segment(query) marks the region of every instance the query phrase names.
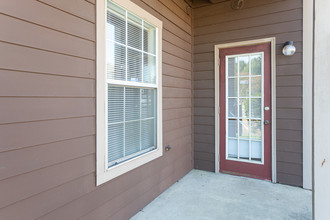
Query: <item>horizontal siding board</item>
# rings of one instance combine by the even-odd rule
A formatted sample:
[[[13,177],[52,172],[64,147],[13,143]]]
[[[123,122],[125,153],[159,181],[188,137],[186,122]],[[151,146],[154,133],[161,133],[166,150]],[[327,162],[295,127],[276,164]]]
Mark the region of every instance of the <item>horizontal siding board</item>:
[[[216,39],[220,39],[227,40],[232,39],[239,38],[243,36],[248,37],[257,37],[265,34],[266,33],[270,35],[287,32],[298,31],[302,29],[302,23],[302,20],[292,21],[275,24],[273,24],[265,26],[255,27],[249,28],[249,31],[246,31],[246,29],[236,30],[230,31],[223,33],[218,33],[199,36],[194,37],[195,42],[196,46],[204,42],[217,42]]]
[[[302,109],[279,109],[278,107],[277,111],[276,116],[277,114],[277,119],[302,119]]]
[[[0,8],[2,13],[33,23],[59,31],[90,40],[95,42],[95,27],[93,23],[86,21],[59,10],[55,8],[53,8],[34,0],[27,0],[23,1],[17,0],[13,0],[9,1],[0,1]],[[19,7],[16,6],[19,5]]]
[[[277,13],[275,13],[257,16],[259,15],[255,13],[253,17],[247,17],[239,22],[236,20],[218,24],[211,25],[199,27],[198,26],[195,30],[195,36],[210,34],[215,33],[226,32],[234,30],[244,29],[254,27],[268,25],[270,25],[270,20],[273,24],[275,23],[279,23],[297,20],[298,19],[302,19],[302,10],[300,7],[299,9],[295,9],[287,11],[281,11]]]
[[[94,117],[85,117],[83,118],[78,118],[64,119],[54,120],[23,123],[8,124],[0,125],[0,139],[2,142],[0,148],[0,152],[18,149],[26,147],[39,145],[63,140],[87,136],[95,134],[95,121]]]
[[[253,17],[260,17],[266,15],[272,14],[289,10],[293,10],[297,9],[302,8],[302,4],[300,1],[292,0],[287,0],[284,2],[280,0],[277,1],[270,4],[262,4],[261,6],[260,1],[258,6],[254,7],[245,7],[241,10],[238,12],[233,12],[236,14],[233,16],[228,16],[229,14],[227,9],[227,13],[220,13],[215,15],[207,16],[196,19],[195,19],[194,23],[196,27],[196,29],[200,27],[214,25],[220,23],[225,23],[233,21],[241,21]]]
[[[191,71],[191,62],[184,59],[168,53],[164,52],[162,58],[164,63],[178,67],[188,71]]]
[[[163,97],[166,98],[174,97],[177,98],[190,98],[191,96],[191,89],[189,88],[179,88],[167,87],[163,87]],[[176,78],[175,80],[177,80]]]
[[[167,76],[171,76],[175,77],[179,79],[181,78],[186,79],[190,79],[192,78],[191,73],[189,70],[187,70],[174,66],[173,66],[170,64],[163,63],[163,69],[162,74]]]
[[[156,11],[161,11],[164,16],[170,21],[174,23],[184,31],[188,34],[191,35],[191,19],[187,16],[185,15],[181,17],[181,16],[173,12],[166,7],[171,6],[173,6],[171,8],[172,10],[174,5],[174,7],[178,7],[170,1],[165,1],[167,2],[165,5],[161,2],[164,2],[164,0],[157,1],[151,0],[141,0],[144,2],[148,5],[154,9],[158,10]]]
[[[163,98],[163,109],[167,109],[180,108],[184,108],[189,106],[189,107],[193,106],[191,104],[191,98]]]
[[[0,43],[0,49],[5,56],[1,56],[0,63],[0,67],[4,69],[8,69],[12,70],[33,72],[53,74],[60,75],[81,77],[88,78],[95,78],[95,65],[94,61],[79,58],[55,53],[44,51],[36,49],[4,43]]]
[[[191,89],[191,80],[187,79],[180,79],[173,76],[171,76],[163,75],[162,80],[163,80],[162,82],[164,87],[178,88],[187,89]]]
[[[90,22],[95,23],[95,9],[94,5],[92,5],[84,0],[66,1],[68,0],[37,0],[43,3],[47,4],[55,8],[59,9],[68,13],[84,19],[90,21]]]
[[[289,85],[285,87],[278,87],[278,88],[276,92],[277,97],[285,98],[288,97],[302,97],[302,86],[298,86],[294,87],[294,86]]]
[[[283,173],[294,175],[302,176],[303,172],[303,168],[302,164],[296,164],[284,162],[278,162],[277,164],[277,168],[278,172]]]
[[[200,160],[196,158],[195,159],[194,164],[194,168],[197,169],[213,172],[215,171],[215,166],[213,161],[201,160]]]
[[[82,177],[74,180],[65,184],[58,186],[49,190],[36,195],[24,200],[19,201],[16,203],[1,210],[0,215],[0,219],[36,219],[45,214],[63,205],[68,201],[77,199],[85,194],[89,193],[94,187],[95,174],[89,174]]]
[[[171,120],[176,119],[183,117],[191,116],[191,108],[187,107],[185,108],[173,109],[169,109],[163,110],[163,121]]]
[[[164,51],[172,55],[178,56],[184,59],[189,62],[191,62],[191,59],[192,57],[190,52],[188,52],[180,47],[181,46],[177,46],[164,40],[162,44],[163,50]]]
[[[191,125],[191,118],[189,115],[188,117],[180,118],[181,119],[176,119],[168,121],[165,121],[163,124],[163,128],[164,132],[166,132],[183,127],[186,127],[187,125]]]
[[[213,117],[201,116],[194,116],[194,125],[212,125],[214,128],[215,122],[215,121]]]
[[[191,53],[192,51],[192,47],[190,43],[177,36],[171,32],[165,29],[164,28],[162,33],[163,35],[163,40],[170,42],[175,45],[186,51]]]
[[[0,124],[9,123],[16,123],[23,122],[44,120],[66,118],[80,117],[93,116],[95,115],[95,102],[94,98],[11,98],[5,97],[7,98],[0,97],[0,106],[2,106],[0,112]],[[57,107],[61,105],[61,108]]]
[[[90,59],[95,59],[95,46],[93,42],[60,32],[18,19],[1,14],[0,15],[0,27],[10,27],[1,33],[0,37],[1,41],[4,41],[12,43],[56,52]],[[22,32],[24,32],[24,37],[22,37]]]
[[[278,182],[281,183],[297,186],[297,185],[301,185],[302,180],[302,176],[294,175],[287,174],[278,172],[277,177]]]
[[[277,128],[279,129],[298,130],[302,130],[302,121],[301,119],[297,120],[293,119],[277,119],[276,124]]]
[[[27,148],[20,150],[16,150],[7,152],[0,154],[0,160],[3,167],[7,167],[4,169],[0,169],[0,179],[4,179],[26,173],[49,166],[57,164],[94,153],[95,153],[95,149],[93,145],[95,138],[94,136],[85,137],[68,140],[61,141],[49,144],[41,145],[34,147]],[[15,160],[11,159],[15,157]]]
[[[2,191],[0,201],[0,207],[4,207],[9,205],[17,201],[25,199],[31,196],[55,187],[70,181],[88,174],[94,171],[95,167],[89,164],[94,164],[95,160],[95,155],[93,154],[87,156],[56,165],[38,170],[33,172],[28,173],[7,179],[0,182],[0,187]]]
[[[95,97],[95,79],[89,79],[70,77],[66,77],[54,75],[42,74],[38,74],[26,72],[13,71],[5,70],[0,70],[0,92],[1,96],[14,97],[14,96],[19,97]]]
[[[276,144],[277,150],[277,151],[286,152],[302,153],[302,142],[300,141],[287,141],[277,140],[277,146]]]

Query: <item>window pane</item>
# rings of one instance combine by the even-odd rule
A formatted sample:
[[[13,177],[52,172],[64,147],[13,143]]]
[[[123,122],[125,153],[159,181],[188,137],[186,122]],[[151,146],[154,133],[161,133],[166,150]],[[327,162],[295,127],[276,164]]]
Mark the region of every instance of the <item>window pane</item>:
[[[242,56],[240,57],[239,58],[239,75],[242,76],[248,76],[249,74],[249,56]]]
[[[156,83],[156,57],[145,53],[143,55],[143,75],[143,82],[148,83]]]
[[[261,161],[262,155],[262,145],[261,141],[252,141],[251,144],[251,158],[252,160]]]
[[[229,77],[233,76],[237,76],[237,57],[231,57],[233,58],[228,58],[228,75]]]
[[[238,154],[238,143],[236,139],[228,139],[228,157],[231,158],[237,158]]]
[[[237,117],[237,98],[228,98],[228,117]]]
[[[106,57],[107,77],[108,79],[121,80],[125,80],[126,76],[126,49],[125,47],[107,40],[106,51]]]
[[[229,78],[228,81],[228,97],[237,97],[237,78]]]
[[[106,34],[106,38],[113,41],[120,43],[125,44],[126,40],[126,24],[125,20],[126,14],[125,10],[111,3],[107,3],[110,4],[110,10],[107,11],[107,15]]]
[[[246,118],[250,117],[249,116],[249,99],[247,98],[243,98],[239,99],[239,117]]]
[[[238,120],[230,119],[228,121],[228,137],[236,137],[238,136],[237,121]]]
[[[144,28],[143,39],[144,51],[152,54],[156,55],[156,28],[150,24],[146,22],[144,22]]]
[[[140,119],[140,89],[136,88],[125,88],[125,121],[136,120]]]
[[[239,82],[239,96],[242,97],[249,97],[249,78],[247,77],[240,77]]]
[[[248,139],[249,137],[249,120],[245,119],[241,119],[240,121],[239,119],[239,134],[240,138],[244,138]]]
[[[128,46],[141,50],[142,50],[142,20],[134,15],[130,13],[128,13],[128,21],[127,26],[128,24],[127,30],[128,42]]]
[[[141,123],[141,150],[147,149],[151,147],[155,147],[156,145],[156,140],[155,133],[156,135],[155,124],[155,120],[153,119],[149,119],[147,120],[143,120]]]
[[[142,81],[142,52],[136,51],[137,50],[128,49],[128,61],[127,59],[128,64],[127,81],[140,82]]]
[[[140,151],[140,121],[133,121],[129,122],[126,122],[125,125],[125,156],[128,156],[139,151]]]
[[[108,120],[109,124],[114,123],[123,122],[124,120],[124,88],[122,87],[108,87]]]
[[[261,134],[262,126],[261,121],[258,121],[255,120],[251,121],[251,138],[253,139],[257,139],[261,140],[261,136],[262,138]]]
[[[251,112],[252,118],[256,118],[261,119],[261,98],[252,98],[251,101],[251,106],[252,104],[251,109],[252,107]]]
[[[124,150],[123,152],[124,146],[124,123],[120,123],[116,124],[108,125],[108,163],[119,159],[123,157],[124,155]]]
[[[258,77],[251,77],[251,96],[257,97],[261,97],[261,84],[262,86],[261,80],[261,76],[256,76]]]
[[[150,89],[142,89],[141,92],[142,96],[141,105],[141,117],[142,119],[155,117],[156,113],[156,90]]]
[[[252,56],[251,57],[251,75],[261,75],[261,62],[262,56],[260,55],[254,55]]]
[[[240,140],[239,143],[239,157],[242,159],[249,159],[249,141],[247,140]]]

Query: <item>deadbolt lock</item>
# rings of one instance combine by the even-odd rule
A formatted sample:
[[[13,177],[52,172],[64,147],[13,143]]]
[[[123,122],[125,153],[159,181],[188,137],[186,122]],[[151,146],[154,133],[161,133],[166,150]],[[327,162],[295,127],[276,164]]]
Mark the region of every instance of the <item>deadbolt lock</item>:
[[[270,123],[270,121],[269,120],[265,120],[264,123],[265,125],[269,125]]]
[[[269,111],[270,109],[269,105],[268,107],[267,105],[264,109],[265,111]]]

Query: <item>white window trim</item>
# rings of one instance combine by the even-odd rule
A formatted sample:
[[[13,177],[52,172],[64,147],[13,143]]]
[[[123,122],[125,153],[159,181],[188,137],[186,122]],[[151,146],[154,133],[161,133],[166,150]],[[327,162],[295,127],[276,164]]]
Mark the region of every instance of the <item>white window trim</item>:
[[[96,87],[96,184],[97,186],[104,183],[129,171],[153,160],[163,155],[162,138],[162,25],[162,21],[161,21],[143,9],[129,0],[112,0],[112,1],[151,24],[157,27],[157,56],[158,54],[157,66],[158,74],[157,79],[157,149],[122,163],[108,169],[107,156],[107,139],[107,130],[106,128],[107,124],[106,117],[107,111],[106,96],[107,92],[106,69],[106,22],[107,0],[97,0],[96,5]]]

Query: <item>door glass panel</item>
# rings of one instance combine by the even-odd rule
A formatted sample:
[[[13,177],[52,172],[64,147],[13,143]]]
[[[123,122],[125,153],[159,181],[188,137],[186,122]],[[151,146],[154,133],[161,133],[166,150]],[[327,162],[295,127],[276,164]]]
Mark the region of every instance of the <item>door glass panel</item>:
[[[228,123],[228,136],[231,137],[237,137],[238,135],[237,124],[237,120],[233,119],[231,120],[229,120]]]
[[[263,160],[263,87],[263,53],[254,53],[252,54],[237,55],[227,56],[226,61],[227,68],[226,69],[226,113],[227,133],[226,131],[227,144],[226,159],[262,162]]]
[[[228,97],[237,97],[237,78],[229,78],[228,81]]]
[[[251,101],[251,113],[252,118],[261,118],[261,110],[262,112],[261,105],[261,100],[262,102],[261,98],[252,98]]]
[[[237,98],[229,98],[228,101],[228,117],[237,117]]]
[[[249,97],[249,77],[240,77],[239,82],[239,96],[242,97]]]
[[[228,139],[228,157],[231,158],[237,158],[238,154],[238,143],[237,139]]]
[[[249,99],[247,98],[240,98],[239,101],[239,117],[244,118],[249,118]]]
[[[240,121],[239,119],[239,137],[242,138],[249,139],[249,130],[250,132],[249,124],[249,120],[245,119],[241,119]]]
[[[239,143],[239,158],[242,159],[249,159],[249,140],[240,140]]]
[[[260,141],[252,141],[251,144],[251,160],[261,161],[262,155],[262,142]]]
[[[251,96],[254,97],[261,97],[262,90],[261,87],[262,85],[261,80],[261,76],[257,76],[255,77],[251,77]]]
[[[262,70],[261,66],[262,56],[260,55],[252,55],[251,58],[251,74],[254,75],[261,75]]]
[[[260,121],[255,120],[251,121],[251,139],[254,139],[261,140],[262,136],[261,137],[261,132],[262,128],[261,121]]]
[[[249,74],[249,56],[240,56],[239,59],[239,75],[242,76],[248,76]]]
[[[233,58],[229,58],[228,61],[228,75],[229,77],[236,76],[237,76],[237,57],[231,57]]]

